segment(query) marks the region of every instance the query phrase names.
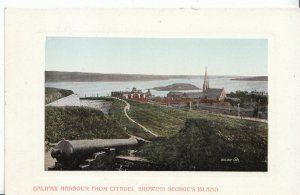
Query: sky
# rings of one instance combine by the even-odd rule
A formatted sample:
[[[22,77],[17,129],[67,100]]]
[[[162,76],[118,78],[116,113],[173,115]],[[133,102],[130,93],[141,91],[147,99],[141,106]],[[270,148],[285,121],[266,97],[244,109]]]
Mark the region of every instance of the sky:
[[[260,76],[267,75],[268,53],[268,43],[267,39],[209,39],[187,38],[122,38],[76,37],[47,37],[46,41],[45,54],[46,70],[51,71],[85,72],[106,73],[141,74],[170,75],[202,75],[206,66],[209,75],[228,75],[251,76]]]

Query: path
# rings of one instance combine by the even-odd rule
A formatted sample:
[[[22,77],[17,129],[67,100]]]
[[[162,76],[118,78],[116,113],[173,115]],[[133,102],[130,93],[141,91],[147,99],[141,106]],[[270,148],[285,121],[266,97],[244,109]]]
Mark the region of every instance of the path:
[[[154,133],[150,130],[145,127],[131,118],[128,114],[127,111],[131,110],[130,109],[130,104],[126,101],[122,99],[114,97],[110,97],[116,99],[125,103],[127,105],[124,108],[124,113],[127,118],[132,122],[136,124],[140,127],[145,131],[156,137],[158,137],[158,135]]]
[[[201,111],[216,115],[223,117],[238,119],[243,120],[247,120],[259,122],[268,123],[268,120],[266,119],[256,118],[252,117],[248,117],[231,115],[216,113],[210,112],[206,110],[201,110]],[[192,110],[195,111],[197,112],[197,110]]]
[[[242,120],[247,120],[259,122],[268,123],[268,121],[269,120],[265,119],[250,117],[245,117],[230,115],[225,114],[215,113],[205,110],[201,110],[201,111],[216,115],[229,118],[241,119]],[[167,105],[162,105],[155,102],[146,102],[146,103],[159,105],[161,106],[170,107]],[[197,112],[197,110],[192,110],[195,111]]]
[[[218,115],[230,118],[240,119],[243,120],[247,120],[259,122],[268,123],[268,120],[267,119],[263,119],[251,117],[243,117],[230,115],[220,114],[216,114]]]

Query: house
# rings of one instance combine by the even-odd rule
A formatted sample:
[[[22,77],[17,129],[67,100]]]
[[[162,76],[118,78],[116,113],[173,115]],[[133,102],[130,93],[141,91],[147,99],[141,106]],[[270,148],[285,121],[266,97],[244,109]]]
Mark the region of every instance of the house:
[[[207,74],[207,69],[206,67],[205,72],[203,86],[203,95],[201,99],[205,100],[216,101],[223,102],[226,97],[226,93],[224,89],[225,88],[210,88],[209,86],[209,82]]]
[[[203,91],[201,92],[180,92],[172,91],[167,94],[167,97],[173,99],[199,99],[203,101],[210,101],[219,102],[223,102],[226,97],[226,92],[225,92],[224,88],[210,88],[209,86],[209,82],[207,74],[207,69],[205,69],[205,72],[203,86]]]
[[[183,94],[183,92],[178,92],[172,91],[168,93],[167,96],[169,98],[173,99],[177,99],[182,98]]]
[[[204,91],[203,92],[202,98],[200,99],[206,100],[217,101],[221,102],[224,101],[224,100],[226,96],[226,92],[225,92],[224,88],[209,88]]]
[[[203,96],[203,92],[187,92],[183,93],[182,97],[184,98],[191,99],[201,99]]]
[[[151,96],[152,96],[152,95],[149,89],[148,90],[148,91],[144,93],[144,92],[141,91],[143,90],[137,90],[135,87],[131,90],[133,91],[113,91],[111,92],[111,96],[114,97],[129,99],[146,99]]]

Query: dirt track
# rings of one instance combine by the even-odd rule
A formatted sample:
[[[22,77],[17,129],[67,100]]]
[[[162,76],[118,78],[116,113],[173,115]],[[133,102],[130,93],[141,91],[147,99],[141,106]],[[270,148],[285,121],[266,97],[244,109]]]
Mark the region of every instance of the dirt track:
[[[154,133],[139,123],[134,120],[128,115],[127,111],[131,110],[130,109],[130,104],[126,101],[122,99],[114,97],[111,97],[115,99],[116,99],[125,103],[126,105],[124,108],[124,113],[127,118],[132,122],[138,125],[139,126],[145,131],[151,134],[156,137],[158,137],[158,135]]]

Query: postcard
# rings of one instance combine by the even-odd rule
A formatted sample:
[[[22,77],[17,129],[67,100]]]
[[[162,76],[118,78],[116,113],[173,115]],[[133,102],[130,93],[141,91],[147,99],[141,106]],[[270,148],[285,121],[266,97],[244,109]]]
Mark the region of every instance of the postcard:
[[[296,35],[299,30],[299,10],[201,10],[81,9],[7,9],[5,18],[6,128],[6,184],[7,194],[70,194],[74,193],[87,194],[229,194],[293,194],[296,190],[299,176],[296,165],[299,156],[295,155],[299,146],[297,140],[298,111],[290,108],[300,108],[299,103],[291,101],[298,93],[288,93],[289,89],[296,87],[299,74],[298,61],[299,39]],[[281,183],[280,177],[287,178],[287,182]],[[284,163],[288,160],[291,164]]]
[[[267,71],[268,53],[268,41],[264,39],[207,39],[185,38],[111,38],[77,37],[46,37],[45,114],[46,168],[53,170],[143,170],[206,171],[267,171],[267,153],[268,127],[267,123],[268,107]],[[49,164],[52,158],[57,160]],[[211,77],[210,72],[215,73]]]

